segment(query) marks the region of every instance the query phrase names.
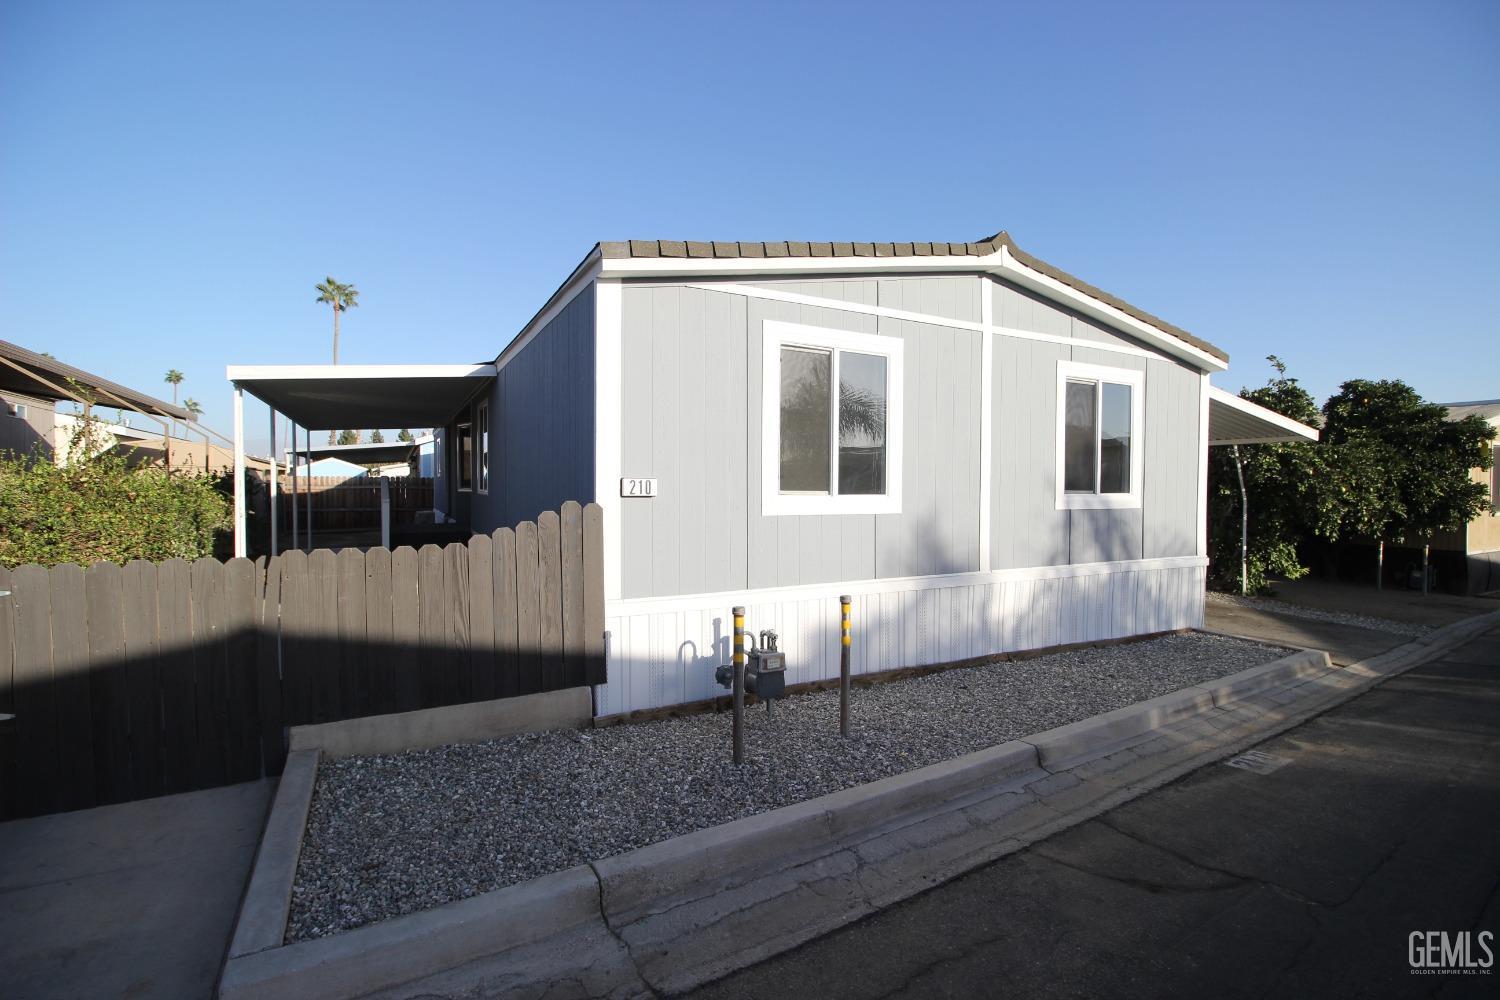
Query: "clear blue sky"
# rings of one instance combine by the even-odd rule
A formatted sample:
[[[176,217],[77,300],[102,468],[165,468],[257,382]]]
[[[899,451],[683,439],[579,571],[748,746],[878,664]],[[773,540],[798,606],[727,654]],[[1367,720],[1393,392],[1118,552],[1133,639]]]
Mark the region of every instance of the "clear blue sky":
[[[1347,377],[1401,377],[1435,400],[1500,397],[1500,112],[1500,5],[1492,2],[1164,4],[913,4],[645,3],[495,4],[96,4],[11,0],[0,8],[0,336],[169,398],[161,373],[176,366],[218,430],[229,431],[228,363],[325,362],[331,318],[311,287],[326,274],[359,285],[362,305],[344,320],[343,362],[487,361],[497,353],[597,239],[973,240],[1005,227],[1027,249],[1226,348],[1234,367],[1214,381],[1231,389],[1265,380],[1264,354],[1278,353],[1321,399]],[[264,410],[255,409],[250,427],[264,444]]]

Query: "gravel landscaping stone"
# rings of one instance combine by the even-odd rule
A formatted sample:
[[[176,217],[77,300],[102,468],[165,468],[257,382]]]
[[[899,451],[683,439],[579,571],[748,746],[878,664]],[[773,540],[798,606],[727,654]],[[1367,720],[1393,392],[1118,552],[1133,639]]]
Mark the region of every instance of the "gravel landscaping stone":
[[[309,939],[438,905],[937,762],[1228,675],[1286,655],[1284,648],[1190,632],[1147,641],[963,668],[854,690],[850,740],[839,739],[837,691],[803,695],[747,710],[746,761],[738,770],[730,761],[730,714],[704,714],[590,730],[524,734],[484,743],[325,762],[320,769],[293,893],[287,940]]]
[[[1430,626],[1405,622],[1348,612],[1311,608],[1274,599],[1251,597],[1213,592],[1206,594],[1209,603],[1242,607],[1274,614],[1311,620],[1340,623],[1408,637],[1417,637],[1432,631]]]

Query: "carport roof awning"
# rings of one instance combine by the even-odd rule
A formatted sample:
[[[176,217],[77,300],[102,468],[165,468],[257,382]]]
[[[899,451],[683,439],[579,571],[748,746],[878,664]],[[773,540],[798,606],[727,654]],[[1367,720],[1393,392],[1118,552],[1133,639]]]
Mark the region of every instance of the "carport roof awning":
[[[408,461],[416,446],[415,442],[398,442],[391,442],[314,446],[310,451],[303,449],[296,452],[299,457],[310,455],[313,461],[328,458],[335,458],[361,465],[382,465]]]
[[[312,365],[228,366],[227,379],[308,430],[358,429],[404,427],[436,427],[444,425],[497,373],[494,364],[461,364],[453,365]]]
[[[1209,391],[1209,446],[1244,444],[1318,441],[1319,430],[1211,385]]]

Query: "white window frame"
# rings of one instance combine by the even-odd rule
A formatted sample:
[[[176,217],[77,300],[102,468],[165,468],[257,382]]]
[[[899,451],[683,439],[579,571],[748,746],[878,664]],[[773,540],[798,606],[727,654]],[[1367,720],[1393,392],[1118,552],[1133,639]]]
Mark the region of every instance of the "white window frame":
[[[457,492],[466,493],[472,493],[475,479],[476,470],[473,463],[473,454],[469,467],[469,486],[464,486],[463,481],[463,473],[464,465],[462,451],[462,442],[464,435],[464,429],[468,428],[471,444],[471,450],[474,446],[473,426],[472,421],[462,421],[455,424],[454,443],[455,453],[453,463],[455,487]]]
[[[761,470],[763,516],[871,514],[900,513],[902,509],[904,401],[904,341],[898,337],[858,333],[768,319],[763,324]],[[837,495],[838,439],[836,410],[831,424],[830,485],[828,494],[786,493],[780,492],[780,364],[782,347],[803,347],[834,352],[832,385],[838,386],[838,352],[845,351],[882,356],[886,359],[886,493],[877,495]]]
[[[474,477],[475,491],[480,494],[487,495],[489,491],[490,460],[489,449],[489,405],[487,399],[479,401],[477,408],[474,429],[475,439],[474,443],[476,467]]]
[[[1056,464],[1055,468],[1056,510],[1117,509],[1141,508],[1142,504],[1144,453],[1144,371],[1060,360],[1058,364],[1056,391]],[[1095,488],[1093,492],[1070,492],[1065,489],[1066,387],[1070,381],[1094,382],[1096,390]],[[1100,493],[1100,439],[1102,431],[1102,387],[1104,383],[1129,386],[1131,392],[1130,490],[1126,493]]]

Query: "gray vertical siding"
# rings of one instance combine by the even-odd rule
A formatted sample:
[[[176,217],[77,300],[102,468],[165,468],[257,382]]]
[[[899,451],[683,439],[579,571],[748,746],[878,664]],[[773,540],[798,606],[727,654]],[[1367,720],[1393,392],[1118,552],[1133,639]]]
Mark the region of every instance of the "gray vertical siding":
[[[667,284],[625,284],[622,295],[622,475],[658,477],[662,494],[653,500],[621,501],[622,597],[638,598],[963,572],[978,570],[982,342],[978,332],[840,310],[838,302],[875,305],[972,322],[981,320],[981,295],[991,294],[998,325],[1070,338],[1067,345],[996,336],[993,360],[991,564],[997,569],[1189,555],[1196,551],[1196,519],[1199,376],[1185,365],[1099,350],[1093,343],[1143,344],[1014,287],[974,276],[759,281],[756,286],[829,300],[827,306],[780,302]],[[903,508],[899,515],[765,516],[761,514],[762,328],[769,319],[900,338],[905,342]],[[1143,506],[1126,510],[1062,511],[1056,510],[1057,361],[1067,359],[1145,372]]]
[[[542,511],[556,510],[568,499],[584,503],[594,500],[594,336],[595,316],[594,291],[591,283],[501,368],[489,392],[490,482],[488,495],[476,492],[469,497],[470,525],[478,533],[536,518]],[[477,402],[469,408],[471,415],[477,414]]]
[[[1199,440],[1200,394],[1203,386],[1200,374],[1175,361],[1153,359],[1148,362],[1146,404],[1147,443],[1144,498],[1144,558],[1192,555],[1197,551],[1198,524],[1197,493],[1200,464],[1196,458],[1206,443]]]
[[[622,595],[630,598],[967,571],[978,569],[979,379],[980,342],[978,333],[850,313],[831,307],[782,303],[694,289],[626,285],[622,305],[623,337],[622,475],[659,477],[661,497],[622,503]],[[761,516],[762,328],[768,318],[905,340],[903,513],[890,515]],[[977,279],[944,277],[893,281],[775,282],[775,288],[842,301],[942,310],[978,320],[979,290]]]
[[[993,319],[998,326],[1071,338],[1073,347],[997,336],[993,364],[991,558],[993,569],[1190,555],[1196,553],[1199,428],[1199,373],[1171,359],[1147,359],[1085,346],[1090,341],[1146,348],[1142,343],[1006,283],[992,281]],[[1140,439],[1144,451],[1142,507],[1133,509],[1060,511],[1056,509],[1057,361],[1066,360],[1146,372],[1144,422]]]

